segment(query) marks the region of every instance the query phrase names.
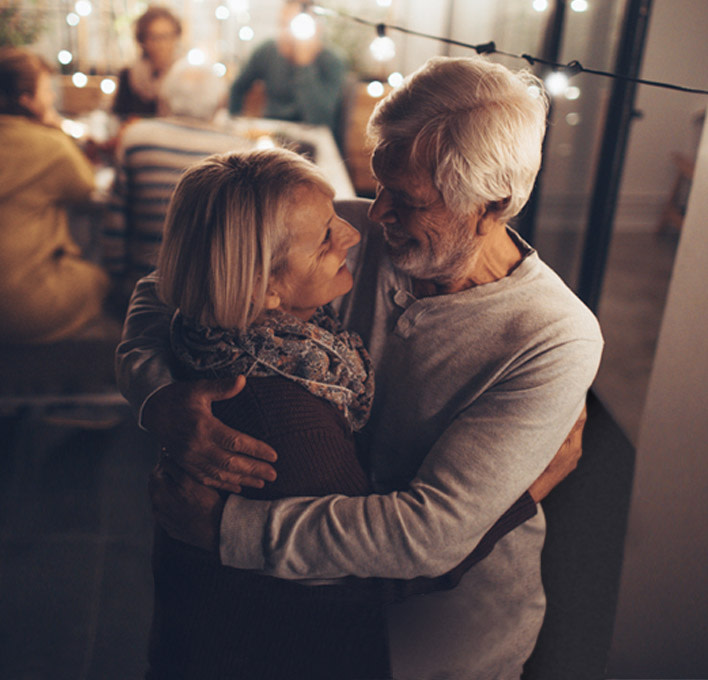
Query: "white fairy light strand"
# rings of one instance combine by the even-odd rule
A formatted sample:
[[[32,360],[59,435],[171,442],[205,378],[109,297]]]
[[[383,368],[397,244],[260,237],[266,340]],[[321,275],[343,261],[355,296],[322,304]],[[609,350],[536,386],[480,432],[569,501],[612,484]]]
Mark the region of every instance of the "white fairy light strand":
[[[325,16],[337,16],[361,24],[375,28],[379,36],[384,34],[388,30],[394,30],[404,34],[430,39],[447,44],[471,49],[480,54],[497,54],[526,61],[532,66],[538,63],[555,69],[571,77],[581,72],[613,78],[645,85],[675,90],[690,93],[708,95],[708,90],[683,86],[671,83],[631,77],[607,71],[584,67],[578,60],[573,60],[566,64],[555,62],[527,54],[516,54],[498,49],[494,41],[475,45],[461,41],[428,34],[399,26],[368,20],[336,10],[319,6],[311,6],[312,10],[316,13]]]

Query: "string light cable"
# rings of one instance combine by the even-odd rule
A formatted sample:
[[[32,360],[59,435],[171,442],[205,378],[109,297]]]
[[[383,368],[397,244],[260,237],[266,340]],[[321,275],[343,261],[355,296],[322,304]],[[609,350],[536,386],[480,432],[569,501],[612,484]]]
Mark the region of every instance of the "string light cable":
[[[527,54],[517,54],[498,49],[494,41],[479,44],[475,45],[461,41],[425,33],[399,26],[372,21],[337,10],[312,4],[311,9],[314,13],[324,16],[335,16],[374,28],[379,36],[385,35],[386,31],[391,30],[405,34],[434,40],[442,43],[474,50],[478,54],[496,54],[526,61],[529,65],[542,64],[564,73],[570,77],[582,72],[646,85],[690,93],[708,95],[708,90],[683,86],[671,83],[631,77],[607,71],[585,67],[577,60],[573,60],[566,64],[555,62]]]

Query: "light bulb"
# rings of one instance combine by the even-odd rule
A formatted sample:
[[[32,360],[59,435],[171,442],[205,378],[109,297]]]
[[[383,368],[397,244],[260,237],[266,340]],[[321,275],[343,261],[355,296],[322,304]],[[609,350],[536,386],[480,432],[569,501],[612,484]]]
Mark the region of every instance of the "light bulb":
[[[384,88],[383,84],[379,81],[371,81],[367,87],[367,93],[373,98],[378,98],[382,96],[384,92]]]
[[[255,34],[252,28],[246,25],[241,27],[238,34],[240,40],[245,41],[249,41],[253,40]]]
[[[92,10],[92,5],[90,0],[77,0],[75,6],[75,10],[78,15],[83,16],[87,16],[91,14]]]
[[[230,14],[229,8],[223,5],[218,5],[215,10],[215,17],[219,20],[225,20],[229,18]]]
[[[73,54],[69,51],[64,49],[60,50],[57,56],[57,59],[61,64],[66,65],[70,63],[73,59]]]
[[[67,14],[66,20],[67,24],[71,26],[75,26],[79,24],[80,19],[79,15],[74,12],[69,12],[71,13]]]
[[[206,56],[202,49],[194,48],[188,51],[187,60],[189,64],[197,66],[205,64]]]
[[[573,0],[570,4],[570,8],[574,11],[580,13],[587,11],[589,7],[587,0]]]
[[[299,40],[308,40],[315,36],[316,30],[316,25],[313,17],[305,13],[300,13],[294,17],[290,24],[290,28],[295,38]]]
[[[110,78],[104,78],[100,84],[100,88],[103,93],[109,95],[116,91],[116,85],[115,81]]]
[[[77,72],[72,75],[72,82],[77,88],[81,88],[85,87],[88,81],[87,76],[81,72]]]
[[[216,62],[212,67],[213,72],[219,77],[222,77],[226,75],[227,70],[226,65],[220,62]]]
[[[387,36],[379,36],[374,39],[370,45],[370,49],[373,56],[377,61],[387,61],[391,59],[395,56],[396,52],[395,44],[391,38]]]
[[[539,87],[535,85],[532,85],[528,86],[527,90],[530,96],[535,99],[539,98],[541,95],[541,91]]]
[[[580,89],[575,86],[570,86],[566,88],[565,95],[566,99],[570,100],[574,100],[578,99],[581,93]]]
[[[534,10],[538,12],[542,12],[546,10],[548,8],[548,4],[547,0],[534,0],[532,6]]]
[[[402,84],[404,79],[403,75],[399,72],[392,72],[388,77],[388,82],[390,86],[394,88],[398,87]]]
[[[568,86],[569,81],[568,76],[560,72],[553,72],[546,77],[545,81],[548,91],[553,95],[559,95],[563,94]]]

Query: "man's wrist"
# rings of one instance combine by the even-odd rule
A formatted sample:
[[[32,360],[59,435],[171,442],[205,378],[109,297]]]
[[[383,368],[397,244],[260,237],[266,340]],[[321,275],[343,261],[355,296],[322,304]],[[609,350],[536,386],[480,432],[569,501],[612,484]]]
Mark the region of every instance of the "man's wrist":
[[[232,493],[225,502],[221,516],[219,543],[219,553],[222,564],[236,568],[256,570],[261,571],[265,569],[266,562],[263,550],[264,540],[264,534],[266,530],[271,501],[258,501],[246,499]]]

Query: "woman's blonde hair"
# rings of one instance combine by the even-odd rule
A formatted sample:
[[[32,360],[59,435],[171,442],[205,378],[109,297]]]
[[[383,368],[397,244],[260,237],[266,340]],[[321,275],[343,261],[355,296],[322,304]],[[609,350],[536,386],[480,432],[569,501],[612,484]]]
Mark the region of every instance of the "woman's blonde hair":
[[[287,224],[289,211],[298,209],[292,204],[295,188],[304,185],[313,186],[331,198],[335,193],[317,167],[296,153],[283,149],[213,155],[187,170],[177,184],[167,212],[164,235],[158,261],[159,276],[158,293],[168,305],[179,308],[186,317],[207,326],[244,329],[262,313],[269,279],[273,276],[282,276],[286,268],[290,236]]]

